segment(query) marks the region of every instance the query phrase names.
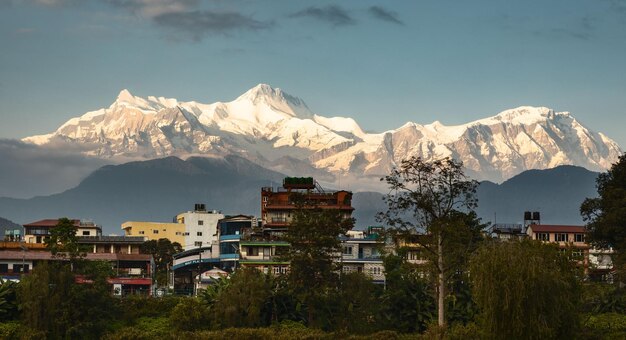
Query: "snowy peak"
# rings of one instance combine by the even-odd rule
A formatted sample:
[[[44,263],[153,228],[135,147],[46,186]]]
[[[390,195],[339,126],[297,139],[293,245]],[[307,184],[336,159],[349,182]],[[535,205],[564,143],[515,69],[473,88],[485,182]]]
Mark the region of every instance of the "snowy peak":
[[[500,182],[526,170],[550,168],[561,165],[575,165],[599,172],[608,168],[621,156],[621,148],[608,137],[588,129],[567,112],[558,112],[546,107],[523,106],[504,111],[494,116],[464,124],[447,126],[438,121],[425,125],[409,122],[398,128],[380,133],[365,133],[354,119],[345,117],[327,117],[314,114],[301,99],[265,84],[259,84],[232,101],[207,104],[195,102],[180,102],[175,99],[151,96],[142,98],[125,89],[121,91],[112,105],[69,120],[52,134],[24,138],[24,141],[39,144],[51,144],[55,139],[79,144],[86,154],[108,158],[120,156],[143,159],[175,155],[180,157],[193,156],[222,157],[229,154],[236,154],[265,166],[277,164],[275,169],[290,175],[304,175],[303,170],[327,178],[338,175],[345,181],[351,177],[358,182],[363,176],[380,178],[403,159],[414,156],[429,160],[452,157],[463,162],[468,174],[479,180]]]
[[[522,106],[517,108],[506,110],[493,117],[477,121],[474,123],[481,123],[485,125],[490,125],[496,123],[506,123],[520,125],[529,125],[550,120],[554,120],[557,116],[569,117],[569,112],[563,112],[555,113],[555,111],[546,107],[542,107]]]
[[[264,105],[293,117],[297,117],[303,119],[311,119],[314,115],[303,100],[297,97],[287,94],[279,88],[274,88],[267,84],[259,84],[237,98],[234,102],[249,102],[255,105]]]
[[[114,103],[110,107],[111,110],[117,107],[123,107],[140,110],[144,113],[149,113],[166,108],[173,108],[178,105],[178,101],[175,99],[150,96],[146,99],[138,96],[134,96],[129,90],[123,88],[118,95]]]

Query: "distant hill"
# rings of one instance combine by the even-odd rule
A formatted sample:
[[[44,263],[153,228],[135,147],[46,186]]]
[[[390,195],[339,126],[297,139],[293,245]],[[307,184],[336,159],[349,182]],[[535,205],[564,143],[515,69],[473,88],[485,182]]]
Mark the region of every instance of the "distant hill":
[[[586,197],[593,197],[597,195],[595,184],[598,173],[574,166],[561,166],[551,169],[526,171],[500,184],[485,181],[480,183],[477,193],[479,201],[477,212],[484,222],[514,223],[523,222],[523,211],[541,211],[542,222],[553,224],[583,224],[579,211],[580,205]],[[374,192],[358,192],[354,196],[355,216],[361,225],[376,225],[375,214],[379,211],[383,211],[385,206],[382,200],[383,194]]]
[[[0,239],[1,241],[4,237],[6,229],[7,230],[11,230],[20,229],[23,227],[22,226],[10,220],[0,217]]]
[[[232,214],[239,213],[260,215],[260,187],[281,184],[284,175],[264,168],[236,155],[222,158],[208,158],[194,157],[184,160],[174,157],[105,166],[94,172],[74,188],[58,194],[24,199],[0,198],[0,215],[23,224],[45,218],[65,217],[88,219],[103,225],[105,233],[121,233],[120,223],[130,220],[171,221],[175,214],[192,209],[194,203],[206,203],[207,208]],[[595,196],[595,179],[598,174],[579,167],[562,166],[554,169],[527,171],[499,185],[489,182],[482,182],[477,192],[479,200],[478,214],[486,221],[493,222],[495,213],[498,222],[521,222],[524,210],[541,211],[543,222],[558,224],[582,224],[578,209],[585,197]],[[385,209],[380,192],[356,192],[353,199],[358,228],[378,224],[375,220],[376,213]]]
[[[278,183],[282,183],[283,175],[266,169],[237,156],[228,156],[224,158],[191,158],[184,160],[174,157],[106,166],[94,172],[74,188],[58,194],[24,199],[0,198],[0,214],[22,223],[26,223],[45,218],[67,217],[89,219],[103,225],[105,233],[121,233],[120,226],[122,222],[129,220],[171,221],[177,213],[192,209],[194,203],[206,203],[209,209],[220,210],[226,213],[242,213],[258,215],[260,208],[260,187]]]

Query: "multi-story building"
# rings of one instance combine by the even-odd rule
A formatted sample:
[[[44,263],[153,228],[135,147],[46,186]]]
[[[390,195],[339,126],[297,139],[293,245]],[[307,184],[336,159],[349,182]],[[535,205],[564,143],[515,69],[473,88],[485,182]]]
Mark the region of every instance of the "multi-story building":
[[[385,277],[383,261],[380,252],[380,248],[384,246],[379,236],[381,227],[369,227],[367,231],[350,231],[344,236],[340,237],[342,248],[341,262],[343,272],[347,273],[352,272],[361,272],[371,277],[374,282],[379,283],[384,282]]]
[[[27,243],[43,244],[50,234],[50,230],[58,224],[59,219],[44,219],[24,225],[24,241]],[[77,228],[76,236],[99,236],[103,233],[101,227],[90,221],[83,221],[76,219],[71,219],[73,226]]]
[[[552,225],[532,224],[527,227],[527,233],[532,239],[544,242],[556,243],[560,249],[572,251],[572,256],[584,269],[585,273],[590,279],[604,281],[611,280],[611,274],[613,270],[612,257],[613,253],[613,249],[596,249],[586,242],[586,231],[584,226],[566,225]]]
[[[334,191],[327,191],[321,188],[317,182],[311,177],[300,178],[296,177],[288,177],[283,180],[283,184],[282,188],[263,187],[261,191],[261,216],[263,229],[265,234],[271,237],[278,237],[287,230],[292,220],[294,212],[299,208],[308,209],[316,208],[338,210],[344,213],[345,218],[350,218],[354,209],[351,204],[352,197],[352,193],[344,190]],[[299,207],[293,198],[293,193],[300,193],[306,205]]]
[[[89,261],[109,261],[114,275],[107,280],[112,286],[114,293],[118,295],[135,294],[151,294],[152,286],[152,276],[154,264],[152,255],[140,253],[140,247],[144,241],[144,237],[110,236],[102,236],[100,227],[91,222],[82,222],[78,220],[71,220],[77,231],[78,244],[82,246],[83,258]],[[50,232],[57,224],[59,220],[49,219],[35,222],[28,224],[24,242],[18,241],[8,241],[0,242],[0,276],[6,279],[19,280],[21,275],[27,274],[40,263],[61,260],[49,252],[44,243]],[[77,277],[77,282],[82,282],[82,277]]]
[[[220,267],[224,270],[231,271],[235,269],[240,259],[240,240],[245,235],[249,235],[258,228],[257,220],[254,216],[240,215],[235,216],[228,216],[218,221],[219,249]]]
[[[216,210],[207,210],[204,204],[195,204],[194,210],[186,211],[175,216],[172,223],[137,221],[128,221],[123,223],[121,227],[124,231],[126,236],[141,236],[148,240],[155,240],[166,238],[173,242],[177,242],[186,250],[214,245],[217,249],[219,246],[217,230],[217,222],[225,216]]]
[[[240,241],[240,259],[239,261],[242,267],[250,267],[255,268],[266,273],[283,274],[287,272],[289,268],[289,262],[282,257],[288,250],[291,245],[287,242],[276,240],[258,239],[260,240],[244,240]]]
[[[142,221],[127,221],[122,224],[121,227],[124,231],[126,236],[141,237],[145,240],[155,240],[166,238],[173,242],[177,242],[182,245],[185,244],[185,225],[178,223],[148,222]]]
[[[217,226],[219,220],[225,217],[221,212],[214,210],[207,210],[204,204],[196,204],[194,210],[181,213],[176,216],[176,221],[185,226],[185,238],[184,243],[181,244],[185,250],[210,246],[214,246],[219,249],[219,243],[218,239]]]

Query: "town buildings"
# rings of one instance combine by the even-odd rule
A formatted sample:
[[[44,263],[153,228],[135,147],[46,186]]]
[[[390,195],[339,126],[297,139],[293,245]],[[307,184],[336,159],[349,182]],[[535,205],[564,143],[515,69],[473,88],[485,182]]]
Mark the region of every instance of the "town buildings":
[[[132,294],[151,294],[153,282],[152,277],[154,265],[152,255],[140,253],[140,246],[145,241],[143,237],[102,236],[101,227],[90,221],[83,221],[76,219],[71,219],[72,224],[76,228],[77,242],[82,249],[82,258],[89,261],[105,261],[109,263],[114,275],[107,280],[112,286],[112,291],[119,295]],[[51,231],[58,223],[58,219],[44,219],[24,225],[24,238],[8,240],[0,243],[0,276],[5,279],[19,280],[21,276],[29,273],[35,267],[43,262],[58,261],[64,261],[64,258],[53,256],[51,252],[47,250],[45,242]]]
[[[128,221],[123,223],[121,227],[127,236],[141,236],[148,240],[157,240],[162,238],[166,238],[173,242],[177,242],[182,246],[184,250],[190,250],[195,248],[208,247],[213,245],[218,246],[217,222],[225,216],[218,211],[214,210],[207,210],[205,204],[195,204],[194,209],[180,213],[174,217],[174,223],[138,221]]]

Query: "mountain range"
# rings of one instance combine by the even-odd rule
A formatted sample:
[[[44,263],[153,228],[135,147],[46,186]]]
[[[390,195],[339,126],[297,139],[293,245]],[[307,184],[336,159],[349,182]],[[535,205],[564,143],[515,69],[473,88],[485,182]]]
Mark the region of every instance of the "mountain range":
[[[89,112],[68,121],[52,133],[24,138],[25,142],[43,145],[66,143],[79,148],[84,155],[113,160],[143,160],[169,156],[185,158],[197,156],[223,157],[234,154],[265,168],[289,175],[313,175],[326,185],[347,185],[359,190],[381,191],[381,184],[376,179],[386,174],[403,159],[414,155],[430,160],[448,156],[463,161],[467,174],[476,179],[499,183],[529,169],[547,169],[562,165],[576,165],[595,171],[603,171],[616,161],[622,151],[616,143],[601,133],[591,131],[582,125],[568,112],[559,112],[543,107],[520,107],[502,112],[492,117],[456,126],[447,126],[437,121],[425,125],[409,122],[396,129],[377,133],[365,133],[354,119],[342,117],[326,117],[313,113],[302,99],[261,83],[232,101],[207,104],[192,101],[184,102],[169,98],[150,96],[142,99],[123,89],[110,107]]]
[[[206,203],[209,209],[220,210],[226,214],[250,214],[258,216],[260,212],[260,189],[265,186],[280,186],[285,175],[261,167],[244,158],[230,155],[222,158],[191,157],[186,160],[174,157],[104,166],[90,175],[77,186],[58,194],[27,199],[0,198],[0,215],[22,224],[45,218],[69,217],[91,220],[104,226],[104,232],[121,234],[120,226],[122,222],[130,220],[169,221],[178,213],[192,209],[194,203]],[[582,224],[578,209],[584,198],[595,196],[595,173],[580,167],[561,166],[553,169],[527,171],[499,184],[484,181],[480,184],[477,194],[479,201],[477,212],[486,222],[521,222],[523,212],[527,210],[541,211],[544,222],[558,224]],[[353,199],[358,228],[378,224],[375,220],[376,213],[385,209],[380,192],[356,192]]]

